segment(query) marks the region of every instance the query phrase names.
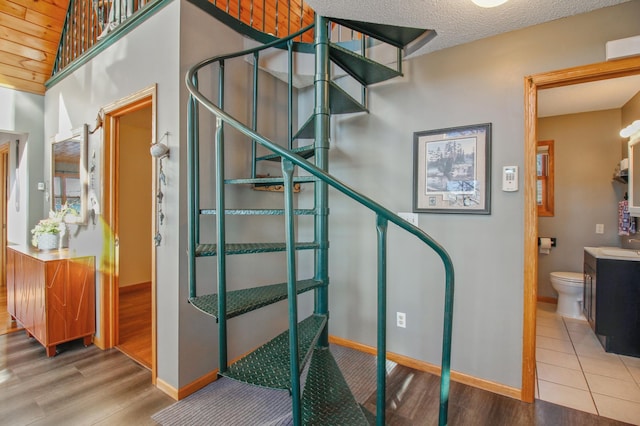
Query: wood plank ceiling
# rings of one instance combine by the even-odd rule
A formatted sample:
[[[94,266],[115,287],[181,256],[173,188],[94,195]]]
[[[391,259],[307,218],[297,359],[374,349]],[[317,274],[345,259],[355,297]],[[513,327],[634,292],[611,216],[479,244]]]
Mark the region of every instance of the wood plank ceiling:
[[[0,85],[18,90],[39,94],[44,94],[45,90],[44,82],[50,77],[65,18],[69,0],[0,0]]]
[[[0,0],[0,86],[43,95],[45,91],[44,83],[50,78],[67,10],[70,0]],[[238,17],[248,25],[268,33],[283,35],[297,30],[301,26],[313,22],[313,11],[301,0],[265,0],[266,10],[262,11],[262,6],[254,7],[254,0],[209,0],[221,9],[226,10],[234,17]],[[313,39],[308,32],[306,41]],[[263,18],[269,21],[263,24]],[[275,29],[276,19],[279,23]]]

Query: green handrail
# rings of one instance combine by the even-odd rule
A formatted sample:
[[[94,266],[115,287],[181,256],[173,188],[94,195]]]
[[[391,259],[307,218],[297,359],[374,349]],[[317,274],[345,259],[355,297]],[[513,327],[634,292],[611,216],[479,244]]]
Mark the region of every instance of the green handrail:
[[[186,85],[192,99],[196,100],[220,120],[279,156],[306,171],[328,185],[377,214],[379,225],[391,222],[413,235],[435,251],[442,261],[445,271],[445,294],[440,393],[439,416],[439,425],[447,425],[449,388],[454,286],[454,270],[452,261],[446,250],[430,236],[419,228],[411,224],[380,204],[353,189],[349,186],[298,155],[259,134],[214,104],[197,89],[197,72],[204,66],[223,60],[247,55],[267,48],[279,46],[309,30],[313,24],[286,38],[277,40],[262,46],[230,54],[221,55],[201,61],[190,68],[185,77]],[[190,286],[195,284],[190,276]],[[378,287],[383,284],[379,278]],[[379,360],[381,356],[379,346],[378,353]],[[188,158],[196,158],[193,154]],[[189,150],[193,149],[191,142]],[[191,130],[190,134],[197,133]]]

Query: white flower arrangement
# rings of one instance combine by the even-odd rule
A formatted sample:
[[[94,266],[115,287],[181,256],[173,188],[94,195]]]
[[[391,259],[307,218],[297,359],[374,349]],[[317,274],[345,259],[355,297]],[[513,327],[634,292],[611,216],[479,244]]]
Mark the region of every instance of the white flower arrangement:
[[[64,203],[60,211],[50,211],[48,218],[40,220],[36,226],[31,230],[32,236],[31,242],[33,246],[38,247],[38,240],[40,236],[50,234],[55,235],[64,232],[65,222],[65,217],[69,215],[78,216],[78,212]]]

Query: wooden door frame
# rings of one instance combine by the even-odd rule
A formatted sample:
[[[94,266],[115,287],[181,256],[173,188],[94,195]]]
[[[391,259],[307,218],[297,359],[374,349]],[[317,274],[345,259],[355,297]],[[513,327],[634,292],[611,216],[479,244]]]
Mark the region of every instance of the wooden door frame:
[[[151,107],[151,143],[156,143],[157,86],[155,84],[102,108],[104,133],[103,144],[102,176],[103,188],[102,200],[104,225],[117,235],[118,226],[116,193],[119,181],[119,176],[113,165],[117,164],[119,145],[119,119],[125,114],[146,108]],[[101,273],[101,285],[100,292],[102,301],[100,309],[102,343],[104,348],[112,348],[118,340],[118,261],[115,256],[116,250],[116,244],[113,238],[109,238],[104,243],[114,262],[109,262]],[[151,279],[152,317],[151,321],[152,341],[152,355],[151,359],[152,381],[155,385],[157,377],[157,350],[156,345],[157,339],[156,322],[156,252],[153,241],[149,241],[152,259],[151,260]],[[152,194],[157,192],[157,171],[156,162],[152,164]],[[152,210],[152,228],[156,229],[157,206],[154,202]]]
[[[8,205],[7,201],[8,193],[7,188],[9,180],[9,143],[0,145],[0,189],[0,215],[0,222],[2,227],[0,237],[0,248],[2,251],[0,257],[2,276],[0,279],[0,286],[6,287],[6,258],[7,236],[7,222],[8,218],[7,209]]]
[[[522,378],[521,399],[527,402],[533,402],[535,397],[535,365],[536,311],[538,274],[537,243],[538,221],[536,197],[536,157],[538,112],[537,107],[537,91],[545,89],[640,74],[640,58],[635,57],[571,68],[528,76],[524,80],[525,103],[524,107],[525,117],[524,166],[525,170],[524,183],[525,190],[524,211],[524,302]]]

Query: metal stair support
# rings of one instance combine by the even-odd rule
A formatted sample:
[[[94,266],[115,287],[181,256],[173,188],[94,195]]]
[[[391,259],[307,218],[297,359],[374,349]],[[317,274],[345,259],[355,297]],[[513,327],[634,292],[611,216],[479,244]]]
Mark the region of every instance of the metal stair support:
[[[226,348],[226,320],[246,309],[251,310],[282,299],[285,286],[289,308],[289,329],[264,346],[288,346],[289,361],[280,367],[276,376],[282,378],[292,393],[293,424],[325,424],[332,415],[324,411],[331,399],[323,401],[325,408],[307,408],[304,391],[300,396],[300,373],[307,358],[307,343],[322,352],[313,366],[320,365],[325,374],[305,384],[305,393],[324,386],[340,386],[341,374],[330,366],[331,360],[327,358],[328,330],[326,323],[328,312],[328,190],[330,186],[376,214],[378,269],[377,287],[378,295],[377,391],[376,424],[384,425],[385,413],[386,311],[387,275],[386,270],[388,221],[413,235],[436,252],[443,263],[445,272],[445,287],[439,419],[439,425],[447,425],[454,284],[454,272],[451,260],[445,249],[423,231],[402,219],[378,203],[359,193],[327,173],[328,161],[330,114],[335,113],[331,108],[332,86],[329,69],[331,47],[328,38],[329,19],[316,16],[314,50],[316,67],[314,89],[316,102],[312,117],[308,122],[313,128],[315,164],[292,151],[290,130],[286,148],[268,139],[255,130],[255,114],[252,126],[245,125],[224,111],[224,62],[245,55],[257,55],[260,50],[276,46],[286,46],[291,59],[292,45],[290,41],[301,33],[250,50],[208,59],[193,66],[186,74],[186,84],[190,94],[188,109],[189,255],[189,290],[191,303],[205,302],[216,305],[219,320],[220,370],[223,375],[232,374],[239,376],[245,374],[245,364],[252,360],[261,365],[271,357],[269,349],[259,350],[227,367]],[[271,213],[261,212],[255,214],[283,214],[285,222],[286,241],[265,247],[261,244],[227,244],[225,232],[225,214],[253,214],[259,210],[225,209],[224,185],[251,183],[253,179],[224,180],[224,126],[231,126],[254,144],[260,145],[282,160],[283,177],[278,180],[284,184],[285,208]],[[226,291],[225,255],[284,250],[287,254],[287,282],[278,284],[277,297],[248,296],[256,300],[238,309],[234,305],[236,297],[241,298],[240,294]],[[216,211],[200,208],[198,170],[198,111],[201,106],[216,116],[215,152],[216,160]],[[294,171],[297,167],[305,171],[313,178],[306,178],[315,187],[314,210],[314,242],[298,243],[295,238],[293,197]],[[313,248],[315,253],[315,271],[311,281],[322,283],[313,288],[315,294],[314,315],[301,323],[297,322],[297,295],[301,289],[296,277],[295,248]],[[195,260],[198,255],[217,255],[218,275],[217,301],[212,295],[197,296],[195,279]],[[217,105],[198,91],[198,71],[211,64],[220,65],[219,96]],[[199,242],[199,214],[216,214],[216,244]],[[371,414],[364,412],[356,405],[350,403],[346,413],[355,407],[357,420],[350,424],[370,424]],[[377,35],[374,24],[364,24],[341,20],[345,23]],[[392,35],[406,42],[406,30],[394,29]],[[316,330],[311,341],[307,336],[307,327]],[[204,308],[211,315],[216,309]],[[376,27],[389,30],[389,25]],[[291,99],[291,83],[289,83],[289,99]],[[316,423],[316,413],[322,413]],[[289,370],[288,376],[280,371]],[[257,92],[257,80],[253,88]],[[357,59],[360,64],[368,62]],[[374,81],[362,78],[366,82]]]

